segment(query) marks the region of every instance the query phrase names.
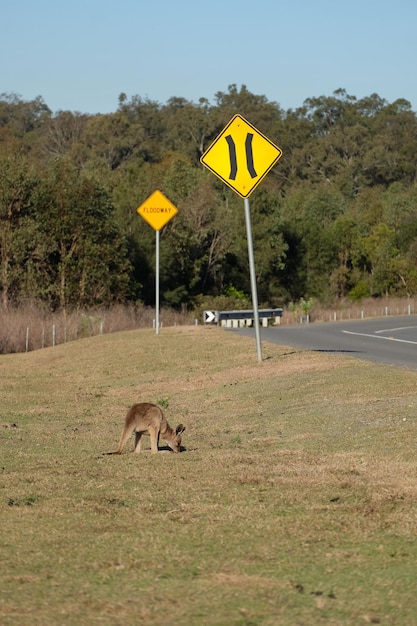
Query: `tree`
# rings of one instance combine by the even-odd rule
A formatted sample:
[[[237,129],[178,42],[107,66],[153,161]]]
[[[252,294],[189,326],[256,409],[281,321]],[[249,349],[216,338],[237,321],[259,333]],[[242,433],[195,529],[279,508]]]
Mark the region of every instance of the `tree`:
[[[246,85],[241,85],[239,90],[236,84],[230,84],[227,92],[217,92],[215,95],[215,100],[220,115],[219,122],[223,124],[229,121],[234,114],[239,113],[245,117],[257,128],[262,132],[268,135],[273,135],[272,128],[276,124],[281,122],[283,115],[283,111],[276,102],[269,102],[265,95],[254,95],[247,89]],[[274,140],[274,135],[270,138]]]
[[[201,97],[197,105],[182,98],[171,98],[165,106],[161,110],[161,115],[164,121],[165,130],[164,135],[164,144],[168,150],[179,152],[189,157],[192,161],[193,165],[199,166],[199,160],[207,145],[207,141],[214,137],[219,128],[219,117],[217,109],[210,106],[208,100]]]
[[[356,222],[348,212],[344,212],[338,216],[330,227],[329,231],[329,236],[337,251],[337,263],[331,273],[330,278],[331,296],[335,299],[344,299],[351,289],[354,283],[353,264],[354,246],[359,235]]]
[[[362,247],[369,262],[371,295],[388,295],[398,279],[396,272],[396,262],[398,258],[398,250],[395,245],[395,232],[383,223],[379,223],[372,231],[370,235],[362,239]]]
[[[17,250],[16,235],[21,226],[23,219],[31,208],[32,194],[36,185],[36,181],[24,150],[17,142],[12,141],[8,144],[0,144],[0,274],[1,298],[3,307],[7,310],[11,294],[15,291],[14,296],[18,292],[17,277],[17,267],[13,260]]]
[[[143,99],[138,95],[133,96],[129,102],[124,94],[120,94],[118,112],[125,119],[130,128],[135,129],[140,133],[140,143],[138,146],[137,154],[146,161],[154,162],[158,162],[163,154],[164,144],[164,122],[160,104],[147,98]]]
[[[130,100],[122,93],[115,113],[89,116],[62,110],[53,116],[41,97],[28,102],[13,94],[0,96],[1,244],[2,301],[30,297],[46,300],[56,307],[127,297],[154,303],[154,232],[136,214],[136,207],[158,188],[179,208],[179,214],[161,233],[161,287],[167,303],[177,306],[190,305],[205,294],[215,297],[228,293],[250,293],[245,224],[240,198],[203,168],[198,158],[237,111],[283,149],[283,157],[250,199],[259,294],[264,303],[312,298],[322,302],[369,293],[413,293],[416,273],[417,203],[417,118],[408,101],[400,98],[391,104],[374,93],[360,100],[340,88],[330,95],[307,98],[301,107],[285,112],[274,102],[234,84],[214,95],[213,104],[203,97],[196,102],[173,96],[165,105],[135,94]]]
[[[367,149],[363,156],[362,163],[365,182],[369,185],[380,185],[386,188],[396,181],[402,181],[410,185],[415,181],[417,174],[417,167],[414,157],[417,147],[417,120],[415,115],[411,110],[411,104],[404,100],[398,100],[392,104],[385,106],[368,122],[372,140],[367,143]]]
[[[79,166],[93,173],[95,177],[100,176],[103,182],[109,180],[109,175],[116,170],[137,157],[142,152],[146,152],[143,148],[145,131],[140,124],[131,122],[124,111],[116,111],[118,112],[106,115],[96,115],[88,119],[83,137],[83,158],[77,155]]]
[[[38,193],[36,217],[43,237],[50,277],[49,296],[51,304],[65,311],[69,307],[103,304],[107,305],[115,301],[123,301],[128,294],[130,266],[127,259],[125,242],[114,221],[114,210],[109,196],[98,183],[86,176],[80,175],[67,159],[58,159],[52,162]]]
[[[287,198],[283,204],[283,220],[286,225],[286,229],[292,233],[293,240],[300,243],[302,247],[302,257],[298,257],[302,267],[298,270],[304,277],[305,297],[312,297],[325,300],[331,298],[331,286],[328,275],[338,266],[338,250],[334,235],[334,222],[346,209],[346,202],[339,190],[323,185],[310,193],[305,187]],[[290,247],[289,256],[293,254]]]
[[[60,111],[45,121],[42,131],[43,145],[43,150],[48,157],[69,156],[73,154],[72,151],[74,147],[80,149],[81,145],[89,118],[89,116],[78,113],[73,113],[69,111]]]
[[[12,131],[15,136],[20,138],[27,137],[30,133],[38,131],[51,114],[50,110],[40,96],[30,101],[24,101],[16,94],[10,94],[2,93],[0,96],[0,127],[6,126]]]

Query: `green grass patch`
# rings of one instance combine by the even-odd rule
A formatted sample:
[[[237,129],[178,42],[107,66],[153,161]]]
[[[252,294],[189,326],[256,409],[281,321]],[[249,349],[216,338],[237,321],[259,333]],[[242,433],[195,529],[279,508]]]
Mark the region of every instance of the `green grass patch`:
[[[147,330],[104,335],[26,354],[0,356],[0,385],[2,404],[0,415],[0,621],[2,625],[106,624],[268,626],[364,624],[371,623],[404,626],[416,624],[417,520],[416,425],[417,373],[368,363],[335,354],[316,353],[264,344],[264,361],[258,364],[254,341],[215,328],[179,327],[164,329],[158,336]],[[171,427],[184,422],[184,453],[150,455],[148,440],[139,456],[132,455],[133,438],[121,456],[102,455],[116,449],[126,411],[132,404],[143,400],[162,404]]]

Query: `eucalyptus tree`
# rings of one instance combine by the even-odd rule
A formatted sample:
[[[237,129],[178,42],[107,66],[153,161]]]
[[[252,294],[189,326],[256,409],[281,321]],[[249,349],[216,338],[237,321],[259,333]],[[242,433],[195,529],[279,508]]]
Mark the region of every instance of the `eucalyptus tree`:
[[[7,309],[11,297],[16,297],[19,293],[19,277],[21,273],[21,268],[16,260],[21,242],[20,232],[31,210],[33,194],[37,181],[29,162],[26,151],[17,141],[11,139],[6,142],[0,142],[0,281],[2,306]]]
[[[239,89],[236,84],[230,84],[226,93],[220,91],[215,94],[215,102],[220,114],[222,123],[228,122],[234,114],[239,113],[244,117],[260,131],[269,136],[275,124],[281,122],[284,114],[278,103],[269,101],[265,95],[259,95],[251,93],[244,84]],[[275,141],[275,136],[270,138]]]
[[[41,132],[41,142],[43,151],[47,157],[70,156],[77,161],[79,158],[79,153],[86,152],[83,148],[84,139],[84,135],[90,116],[76,112],[66,111],[59,111],[46,120]]]
[[[417,167],[415,156],[417,149],[417,119],[415,114],[411,109],[410,103],[402,98],[391,104],[388,104],[378,111],[368,123],[371,134],[371,140],[367,144],[367,148],[362,160],[362,167],[365,180],[368,185],[380,185],[386,188],[393,183],[400,181],[408,185],[413,184],[417,177]]]
[[[281,217],[288,240],[287,262],[292,269],[292,272],[303,285],[304,291],[301,295],[305,298],[331,299],[332,291],[329,275],[339,264],[337,241],[334,231],[334,225],[336,221],[346,210],[347,204],[345,198],[337,189],[324,183],[313,190],[305,183],[291,193],[283,200],[281,210]],[[298,265],[297,271],[294,270],[294,264]]]
[[[51,306],[64,310],[70,308],[124,301],[128,295],[131,268],[128,261],[125,241],[114,220],[114,209],[109,195],[99,183],[88,176],[82,174],[66,159],[57,159],[52,161],[38,190],[36,210],[36,219],[44,244],[45,258],[41,261],[47,265],[49,278],[48,295]]]
[[[78,143],[77,150],[72,156],[79,167],[88,171],[93,175],[100,178],[103,183],[111,183],[112,173],[132,160],[134,160],[143,149],[145,131],[141,125],[130,120],[124,112],[118,111],[110,114],[92,116],[87,120],[81,143]]]
[[[167,103],[161,110],[161,114],[165,129],[163,142],[166,149],[178,152],[189,157],[194,165],[200,166],[199,160],[207,146],[207,142],[213,138],[219,130],[220,125],[218,108],[211,106],[207,98],[200,98],[197,104],[182,98],[174,97],[169,99]]]
[[[28,101],[23,100],[20,96],[14,93],[2,93],[0,96],[0,127],[6,127],[10,129],[15,136],[21,138],[25,137],[26,141],[30,144],[30,135],[37,132],[41,128],[43,124],[50,116],[51,112],[41,96],[39,96],[32,100]]]
[[[119,104],[117,112],[123,118],[130,129],[136,131],[133,133],[134,137],[137,131],[140,135],[137,147],[136,154],[146,161],[153,162],[158,162],[163,154],[164,148],[164,134],[165,130],[164,125],[163,118],[161,114],[161,104],[156,101],[136,95],[129,100],[124,92],[119,95]]]

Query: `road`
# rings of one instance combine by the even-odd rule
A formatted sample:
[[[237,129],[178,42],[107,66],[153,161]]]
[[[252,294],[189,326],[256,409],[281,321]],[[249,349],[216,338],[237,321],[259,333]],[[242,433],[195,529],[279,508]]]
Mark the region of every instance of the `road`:
[[[382,363],[412,369],[417,369],[417,315],[369,319],[365,320],[302,324],[301,325],[275,326],[261,329],[261,341],[266,341],[277,344],[298,347],[316,351],[344,353],[354,357],[378,363]],[[254,328],[233,329],[236,333],[255,337]]]

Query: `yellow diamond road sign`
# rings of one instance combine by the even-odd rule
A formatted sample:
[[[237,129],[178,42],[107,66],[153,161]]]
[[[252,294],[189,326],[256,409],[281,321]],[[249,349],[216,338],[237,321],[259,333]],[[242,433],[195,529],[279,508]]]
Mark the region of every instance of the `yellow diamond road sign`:
[[[159,231],[177,214],[178,210],[160,190],[156,190],[143,204],[138,207],[137,211],[139,215],[141,215],[155,231]]]
[[[240,115],[235,115],[202,156],[200,160],[204,165],[243,198],[247,197],[263,179],[276,163],[282,155],[282,150],[274,144]]]

